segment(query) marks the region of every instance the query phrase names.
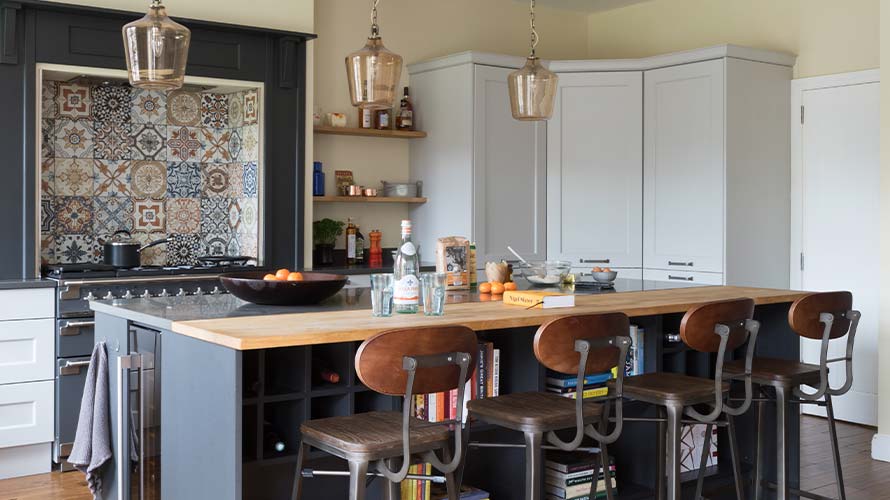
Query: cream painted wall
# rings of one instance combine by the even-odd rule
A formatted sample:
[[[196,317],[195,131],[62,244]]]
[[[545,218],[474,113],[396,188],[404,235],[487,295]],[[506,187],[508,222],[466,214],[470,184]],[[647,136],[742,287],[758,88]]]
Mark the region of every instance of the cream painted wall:
[[[511,0],[453,0],[446,2],[427,0],[383,0],[379,6],[379,21],[385,46],[404,57],[407,64],[470,49],[525,56],[528,49],[528,5]],[[320,38],[315,42],[315,102],[322,112],[338,111],[347,113],[350,126],[355,126],[357,113],[350,103],[345,76],[344,56],[362,46],[369,30],[369,3],[357,0],[318,0],[315,12],[315,29]],[[324,163],[327,184],[326,193],[333,194],[334,169],[353,170],[356,182],[376,187],[381,180],[404,181],[408,179],[408,141],[317,135],[315,139],[315,159]],[[546,58],[585,58],[587,43],[587,19],[584,13],[540,7],[536,15],[540,37],[539,54]],[[365,231],[378,227],[383,233],[383,246],[395,246],[399,241],[399,220],[408,216],[408,208],[399,205],[323,204],[316,203],[313,220],[328,217],[343,220],[352,215]],[[403,68],[403,86],[408,84],[407,70]]]
[[[595,58],[639,57],[726,43],[790,52],[799,55],[794,73],[797,78],[875,68],[879,66],[879,0],[748,0],[744,1],[684,0],[650,0],[615,10],[591,14],[588,19],[588,56]]]
[[[880,244],[882,257],[880,267],[881,286],[880,291],[879,344],[879,359],[890,360],[890,257],[890,206],[890,84],[881,84],[881,119],[880,144],[881,178],[880,182],[881,192]],[[880,363],[878,383],[878,433],[873,444],[873,456],[890,462],[890,363]],[[883,0],[880,14],[881,78],[882,82],[890,82],[890,1]]]

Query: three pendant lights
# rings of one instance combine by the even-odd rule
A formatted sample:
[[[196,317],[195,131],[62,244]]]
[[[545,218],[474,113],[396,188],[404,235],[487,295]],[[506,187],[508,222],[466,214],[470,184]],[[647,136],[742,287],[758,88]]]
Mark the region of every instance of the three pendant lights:
[[[124,26],[122,31],[129,79],[131,86],[154,90],[173,90],[181,87],[184,80],[191,31],[169,18],[161,0],[152,0],[148,13],[142,18]],[[373,0],[371,15],[371,30],[365,46],[345,58],[351,100],[354,106],[375,110],[391,108],[397,96],[396,89],[400,81],[403,58],[384,47],[377,21],[378,0]],[[515,119],[524,121],[545,120],[551,118],[558,76],[543,66],[535,54],[539,39],[535,24],[535,0],[530,0],[530,53],[524,66],[508,76],[511,112]]]

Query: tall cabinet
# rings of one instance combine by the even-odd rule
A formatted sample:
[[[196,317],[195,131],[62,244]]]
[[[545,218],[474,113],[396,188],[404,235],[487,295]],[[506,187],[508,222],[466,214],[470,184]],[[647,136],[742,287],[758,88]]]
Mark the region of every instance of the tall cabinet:
[[[432,261],[437,238],[452,235],[465,236],[476,242],[478,263],[481,268],[484,262],[512,258],[506,248],[508,244],[529,259],[544,259],[546,255],[546,124],[542,122],[518,122],[510,114],[507,75],[524,62],[521,58],[464,53],[428,62],[409,66],[411,90],[417,127],[430,133],[428,139],[411,144],[410,159],[412,180],[423,180],[424,195],[432,201],[414,208],[411,215],[415,223],[414,235],[422,250],[422,261]]]

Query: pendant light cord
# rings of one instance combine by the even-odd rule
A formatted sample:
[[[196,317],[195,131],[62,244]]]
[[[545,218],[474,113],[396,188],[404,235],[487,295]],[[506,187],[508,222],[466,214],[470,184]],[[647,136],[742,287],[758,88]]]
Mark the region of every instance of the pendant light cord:
[[[536,56],[536,48],[539,39],[538,34],[536,30],[535,19],[535,0],[530,0],[530,18],[531,46],[530,57],[535,58]]]
[[[372,6],[371,17],[371,38],[379,38],[379,29],[377,21],[377,7],[380,0],[373,0]]]

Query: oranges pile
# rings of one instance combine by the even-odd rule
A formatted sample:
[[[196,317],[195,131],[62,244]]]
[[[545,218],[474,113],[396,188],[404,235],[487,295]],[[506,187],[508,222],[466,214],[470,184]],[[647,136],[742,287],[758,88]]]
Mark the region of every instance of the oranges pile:
[[[303,281],[305,276],[300,272],[291,272],[288,268],[283,268],[277,270],[275,274],[266,274],[263,278],[263,280],[268,281]]]
[[[482,301],[491,300],[491,295],[498,296],[502,295],[505,291],[516,290],[517,286],[515,282],[509,282],[503,283],[495,281],[490,282],[483,282],[478,285],[480,296]]]

